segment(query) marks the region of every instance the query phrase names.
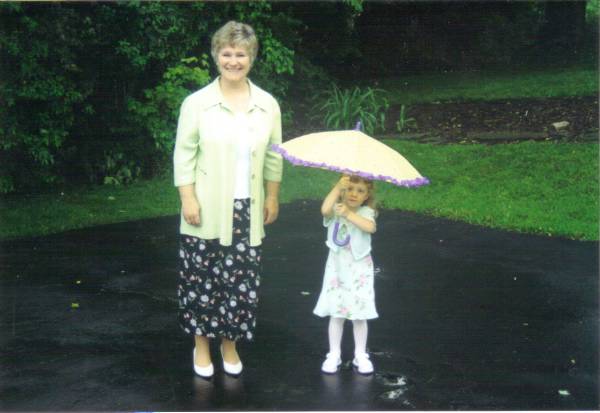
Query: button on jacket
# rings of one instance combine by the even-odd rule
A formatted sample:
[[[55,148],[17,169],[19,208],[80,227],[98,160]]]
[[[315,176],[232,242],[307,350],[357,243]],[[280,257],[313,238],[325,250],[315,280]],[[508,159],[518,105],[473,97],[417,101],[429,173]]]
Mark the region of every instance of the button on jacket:
[[[228,246],[232,243],[235,165],[237,154],[235,145],[236,131],[234,120],[235,115],[223,98],[218,78],[210,84],[185,98],[180,109],[174,155],[174,183],[176,187],[195,184],[195,192],[201,208],[201,226],[188,225],[181,215],[180,233],[206,239],[219,239],[221,245]],[[281,144],[281,115],[278,103],[271,95],[248,80],[250,89],[250,99],[247,113],[248,121],[248,136],[251,141],[250,176],[250,245],[255,246],[260,245],[265,234],[263,225],[264,189],[264,180],[280,182],[282,177],[282,157],[271,149],[271,144]]]

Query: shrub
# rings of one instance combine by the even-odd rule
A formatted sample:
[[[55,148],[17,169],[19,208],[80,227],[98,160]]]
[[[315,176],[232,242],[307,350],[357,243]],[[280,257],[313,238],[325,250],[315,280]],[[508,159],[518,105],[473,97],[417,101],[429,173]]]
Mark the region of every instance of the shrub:
[[[207,83],[210,77],[207,58],[212,33],[226,21],[232,19],[247,22],[256,29],[261,45],[260,54],[255,73],[259,85],[281,99],[287,93],[288,75],[293,74],[294,54],[291,40],[297,38],[293,29],[284,37],[272,25],[274,18],[280,27],[293,27],[285,15],[274,15],[268,2],[134,2],[106,3],[51,2],[41,4],[0,2],[0,67],[2,74],[0,85],[0,193],[37,190],[44,186],[79,182],[122,184],[141,176],[152,176],[166,166],[173,144],[179,107],[184,97]]]
[[[153,88],[144,91],[144,100],[130,98],[128,106],[132,116],[132,120],[137,126],[141,133],[151,137],[155,147],[159,152],[165,155],[171,155],[174,145],[174,137],[180,106],[185,97],[193,91],[207,85],[211,80],[208,69],[208,56],[204,54],[199,58],[193,57],[181,59],[180,63],[167,69],[163,76],[163,81]]]
[[[313,114],[313,118],[317,119],[321,117],[326,128],[333,129],[353,129],[358,121],[361,122],[366,133],[371,135],[379,131],[383,132],[385,129],[385,114],[389,106],[387,99],[383,95],[383,91],[379,89],[354,87],[353,89],[341,89],[334,85],[331,89],[325,92],[318,99],[318,103],[314,107]]]

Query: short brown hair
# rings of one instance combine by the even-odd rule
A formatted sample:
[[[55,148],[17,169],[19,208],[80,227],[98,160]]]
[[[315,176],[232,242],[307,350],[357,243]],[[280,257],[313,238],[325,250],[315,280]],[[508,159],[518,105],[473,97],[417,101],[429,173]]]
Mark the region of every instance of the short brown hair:
[[[246,24],[238,22],[232,20],[228,22],[215,32],[212,38],[211,45],[211,54],[216,64],[218,54],[221,49],[228,46],[241,47],[245,48],[249,54],[251,64],[253,63],[257,55],[258,49],[258,41],[253,28]]]

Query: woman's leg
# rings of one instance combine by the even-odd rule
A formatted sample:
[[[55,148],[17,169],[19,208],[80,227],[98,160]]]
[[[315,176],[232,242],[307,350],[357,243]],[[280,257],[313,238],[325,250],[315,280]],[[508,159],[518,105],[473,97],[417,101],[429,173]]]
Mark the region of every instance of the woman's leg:
[[[200,367],[205,367],[211,364],[210,347],[209,339],[205,336],[195,335],[195,357],[194,364]]]
[[[222,337],[222,353],[224,361],[230,364],[237,364],[240,360],[239,356],[236,349],[236,342]]]

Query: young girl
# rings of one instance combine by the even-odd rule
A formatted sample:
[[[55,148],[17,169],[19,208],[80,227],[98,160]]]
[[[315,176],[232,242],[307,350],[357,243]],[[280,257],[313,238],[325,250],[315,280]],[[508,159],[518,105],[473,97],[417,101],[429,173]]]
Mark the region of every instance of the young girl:
[[[373,366],[366,351],[368,328],[366,320],[378,317],[375,307],[373,283],[374,279],[373,262],[371,256],[371,234],[376,231],[373,183],[360,177],[343,175],[324,200],[321,209],[324,220],[324,226],[328,228],[326,245],[330,248],[326,264],[322,289],[314,313],[321,317],[330,316],[328,331],[329,351],[321,369],[324,373],[336,373],[341,362],[341,342],[345,320],[352,320],[355,346],[353,364],[361,374],[372,374]]]

